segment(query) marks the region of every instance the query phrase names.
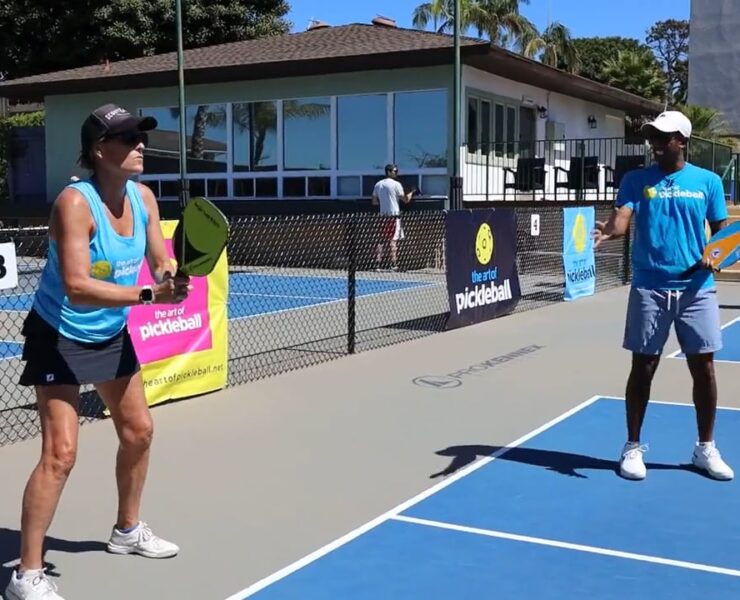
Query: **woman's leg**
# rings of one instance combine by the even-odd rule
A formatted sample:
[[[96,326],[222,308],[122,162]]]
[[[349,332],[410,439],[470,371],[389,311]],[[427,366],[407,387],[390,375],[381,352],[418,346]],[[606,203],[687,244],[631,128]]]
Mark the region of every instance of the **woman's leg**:
[[[59,386],[40,386],[36,388],[37,398],[42,434],[42,450],[41,457],[28,480],[23,497],[21,525],[21,560],[18,571],[42,569],[43,542],[54,515],[65,484],[76,460],[79,424],[78,417],[79,387],[75,386],[61,385]]]
[[[96,385],[97,389],[110,412],[119,440],[116,468],[116,475],[119,498],[118,513],[116,525],[120,529],[127,529],[139,523],[141,499],[148,469],[150,447],[153,435],[153,424],[145,397],[141,373],[137,371],[134,375]]]
[[[154,535],[148,525],[140,523],[141,500],[148,467],[150,447],[153,435],[153,424],[148,406],[146,402],[141,374],[138,372],[130,377],[120,378],[97,386],[98,391],[109,409],[119,438],[119,446],[116,469],[119,498],[117,521],[108,544],[108,550],[113,553],[124,554],[136,553],[149,558],[164,558],[176,555],[179,551],[178,546]]]

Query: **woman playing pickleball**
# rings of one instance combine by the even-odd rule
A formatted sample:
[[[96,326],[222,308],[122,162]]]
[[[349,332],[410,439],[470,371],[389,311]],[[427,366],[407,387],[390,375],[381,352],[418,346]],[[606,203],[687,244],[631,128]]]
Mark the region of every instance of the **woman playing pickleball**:
[[[140,518],[140,505],[147,472],[153,427],[145,396],[140,366],[125,322],[131,306],[142,304],[176,304],[185,299],[190,289],[188,277],[174,276],[175,269],[166,251],[156,200],[148,188],[130,179],[143,171],[143,152],[149,131],[158,125],[153,117],[138,118],[116,105],[107,104],[93,111],[82,124],[80,164],[92,172],[90,177],[68,184],[54,202],[50,221],[48,258],[23,329],[25,367],[19,383],[35,387],[42,434],[41,456],[27,483],[22,504],[20,562],[4,592],[7,600],[61,600],[55,584],[46,576],[43,564],[43,542],[76,457],[79,425],[78,414],[80,386],[92,383],[110,412],[119,441],[116,468],[118,510],[107,547],[110,552],[160,558],[175,556],[180,548],[156,536]],[[145,259],[157,283],[153,286],[136,286],[136,280]]]

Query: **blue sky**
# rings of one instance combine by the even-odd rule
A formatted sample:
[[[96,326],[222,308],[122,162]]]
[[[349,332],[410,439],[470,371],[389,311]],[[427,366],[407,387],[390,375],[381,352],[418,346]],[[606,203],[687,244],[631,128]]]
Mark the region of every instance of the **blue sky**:
[[[691,0],[530,0],[529,5],[521,4],[521,12],[541,29],[547,25],[548,7],[551,20],[557,20],[569,27],[574,37],[608,36],[616,35],[644,40],[647,29],[657,21],[669,19],[689,19]],[[293,31],[305,31],[311,17],[334,25],[356,22],[369,23],[376,14],[381,14],[395,19],[400,27],[411,27],[411,17],[414,9],[423,0],[365,0],[341,2],[337,0],[288,0],[292,8],[287,18],[293,22]]]

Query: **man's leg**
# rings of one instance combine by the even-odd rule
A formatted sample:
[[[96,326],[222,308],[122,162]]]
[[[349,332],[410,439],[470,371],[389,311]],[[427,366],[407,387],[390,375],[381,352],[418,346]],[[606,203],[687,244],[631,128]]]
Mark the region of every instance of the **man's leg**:
[[[686,292],[681,299],[681,310],[676,323],[676,331],[680,346],[687,358],[688,367],[693,381],[692,398],[696,412],[698,441],[695,445],[691,461],[696,467],[706,471],[713,478],[727,480],[734,478],[733,470],[723,461],[714,441],[714,429],[717,401],[717,386],[714,365],[714,353],[722,348],[722,342],[718,302],[715,290],[709,289],[696,292]]]
[[[717,403],[717,389],[714,365],[713,353],[687,355],[687,361],[693,382],[692,397],[696,412],[698,436],[699,442],[704,443],[713,441],[714,427]]]
[[[643,453],[647,450],[647,446],[641,444],[640,434],[650,395],[652,381],[659,363],[662,351],[669,334],[672,317],[668,307],[668,297],[663,291],[634,288],[630,292],[627,311],[623,347],[632,353],[632,365],[626,388],[626,410],[627,440],[622,449],[620,459],[620,474],[629,479],[645,479],[646,469],[643,459]]]
[[[641,430],[651,391],[651,385],[660,360],[660,356],[633,353],[631,370],[626,387],[626,417],[629,443],[639,443]]]

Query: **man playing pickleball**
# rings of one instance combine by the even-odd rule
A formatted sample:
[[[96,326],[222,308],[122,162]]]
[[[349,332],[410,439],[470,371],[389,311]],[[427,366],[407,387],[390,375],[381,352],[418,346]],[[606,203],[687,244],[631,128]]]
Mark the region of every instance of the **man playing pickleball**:
[[[596,248],[604,240],[625,235],[633,213],[635,232],[632,256],[633,276],[627,311],[623,347],[632,352],[632,365],[626,388],[627,440],[620,455],[620,474],[627,479],[644,479],[647,471],[642,457],[647,447],[641,443],[640,435],[653,379],[672,324],[693,380],[693,400],[696,411],[698,435],[691,462],[714,479],[727,480],[734,478],[733,470],[722,460],[713,438],[717,400],[714,355],[722,346],[718,300],[711,264],[686,276],[682,274],[701,259],[706,242],[705,221],[709,223],[713,235],[724,226],[727,214],[722,183],[716,174],[687,162],[684,153],[693,128],[688,118],[678,111],[665,111],[642,128],[653,150],[656,165],[626,173],[620,185],[614,211],[607,223],[597,222],[594,236]]]

